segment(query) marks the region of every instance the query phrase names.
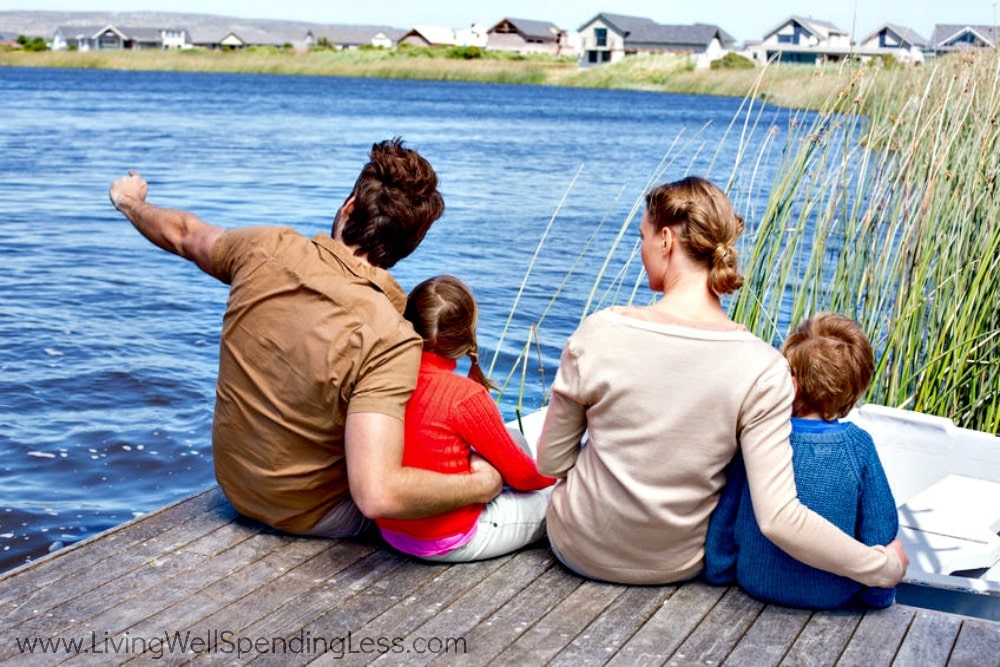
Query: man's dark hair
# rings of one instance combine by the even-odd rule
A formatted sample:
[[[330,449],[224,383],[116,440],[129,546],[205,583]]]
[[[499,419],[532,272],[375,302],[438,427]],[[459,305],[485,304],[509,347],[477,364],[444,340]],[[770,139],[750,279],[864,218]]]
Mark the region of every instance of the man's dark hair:
[[[402,139],[398,137],[372,145],[369,161],[362,170],[354,186],[355,207],[341,230],[341,238],[345,244],[357,247],[356,254],[365,256],[371,264],[387,270],[407,256],[418,246],[433,222],[441,216],[444,210],[443,198],[437,190],[437,175],[429,163],[415,151],[404,147]]]

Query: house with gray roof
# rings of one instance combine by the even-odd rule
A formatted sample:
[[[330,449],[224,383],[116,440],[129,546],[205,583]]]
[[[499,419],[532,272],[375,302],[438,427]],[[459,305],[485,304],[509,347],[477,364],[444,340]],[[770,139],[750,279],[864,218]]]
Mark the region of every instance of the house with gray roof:
[[[748,57],[761,64],[773,61],[788,63],[817,64],[840,61],[856,53],[849,33],[826,21],[798,16],[791,16],[764,35],[764,39],[748,48]]]
[[[862,40],[858,46],[858,50],[861,55],[867,57],[873,56],[890,55],[900,62],[910,64],[920,64],[924,62],[924,54],[929,45],[928,41],[910,28],[888,23],[878,28]]]
[[[404,35],[406,31],[388,26],[366,25],[322,25],[314,27],[314,32],[317,40],[324,38],[337,49],[354,49],[367,46],[390,48]]]
[[[671,25],[661,24],[647,18],[605,13],[601,13],[583,24],[579,29],[581,37],[581,67],[619,61],[627,56],[643,53],[670,53],[689,54],[694,57],[697,66],[708,66],[709,62],[721,57],[735,45],[735,39],[717,25],[697,23],[692,25]]]
[[[120,27],[109,24],[101,26],[58,26],[53,33],[50,49],[55,50],[77,49],[81,51],[104,50],[147,50],[177,48],[186,48],[190,46],[189,33],[183,28]]]
[[[561,29],[551,22],[516,18],[504,18],[487,30],[487,49],[492,50],[516,52],[522,54],[544,54],[556,56],[563,54],[567,46],[567,38],[566,31]]]
[[[998,35],[996,26],[948,24],[937,24],[931,38],[931,50],[935,53],[944,53],[982,48],[996,48],[998,44]]]

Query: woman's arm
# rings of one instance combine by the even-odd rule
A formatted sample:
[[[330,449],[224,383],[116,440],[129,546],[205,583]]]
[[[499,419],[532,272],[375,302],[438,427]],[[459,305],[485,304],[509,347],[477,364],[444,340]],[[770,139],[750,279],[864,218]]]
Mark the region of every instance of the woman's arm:
[[[745,405],[740,439],[755,516],[763,534],[794,558],[811,566],[850,578],[868,586],[887,588],[895,586],[906,572],[901,550],[896,545],[867,547],[803,505],[797,499],[792,463],[792,453],[789,441],[791,405],[794,390],[786,367],[760,378]]]
[[[587,426],[586,410],[580,390],[580,376],[578,360],[572,349],[572,337],[564,349],[559,367],[552,388],[552,395],[538,443],[538,467],[541,472],[559,478],[565,478],[568,472],[575,464]]]

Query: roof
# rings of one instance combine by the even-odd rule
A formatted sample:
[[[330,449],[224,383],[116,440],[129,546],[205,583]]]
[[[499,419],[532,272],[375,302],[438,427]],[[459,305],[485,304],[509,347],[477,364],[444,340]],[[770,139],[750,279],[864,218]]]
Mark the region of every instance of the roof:
[[[57,26],[56,31],[65,39],[70,37],[76,39],[85,38],[89,39],[94,37],[108,27],[106,23],[101,25],[65,25]]]
[[[615,14],[601,13],[583,25],[581,30],[598,19],[602,19],[624,36],[626,44],[638,44],[706,45],[717,36],[723,44],[734,44],[736,39],[716,25],[700,23],[689,25],[665,25],[646,18]]]
[[[512,18],[508,17],[497,22],[488,32],[492,33],[504,24],[509,24],[516,29],[517,32],[528,37],[542,37],[551,39],[564,32],[553,23],[546,21],[541,21],[528,19]]]
[[[940,24],[936,25],[930,42],[935,46],[939,46],[948,42],[960,35],[967,32],[973,32],[987,42],[993,44],[997,44],[997,35],[995,26],[981,25]]]
[[[885,23],[862,40],[862,43],[868,42],[884,31],[889,30],[896,34],[901,40],[909,45],[922,48],[928,46],[928,41],[910,28],[889,23]]]
[[[315,27],[313,31],[317,38],[324,37],[334,44],[340,46],[362,45],[371,43],[374,38],[380,34],[395,42],[405,34],[404,30],[386,26],[364,25],[321,25]]]
[[[848,35],[849,33],[841,29],[831,22],[795,15],[790,16],[790,17],[778,24],[771,30],[765,33],[765,37],[772,35],[785,26],[792,22],[796,22],[804,27],[812,33],[827,38],[832,34]]]
[[[453,29],[447,27],[427,25],[417,25],[399,37],[399,41],[411,35],[419,36],[432,45],[455,45],[457,42],[455,32]]]

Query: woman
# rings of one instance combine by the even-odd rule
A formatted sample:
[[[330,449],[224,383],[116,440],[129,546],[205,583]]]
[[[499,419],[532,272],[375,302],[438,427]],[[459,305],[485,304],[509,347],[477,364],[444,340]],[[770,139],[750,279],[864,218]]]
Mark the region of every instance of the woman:
[[[554,553],[568,567],[587,577],[629,584],[659,584],[686,580],[702,570],[707,523],[725,482],[726,467],[738,448],[742,449],[755,515],[764,534],[796,559],[871,586],[892,587],[905,572],[906,559],[898,540],[886,547],[866,547],[797,502],[789,441],[793,384],[782,354],[727,317],[719,298],[743,285],[736,267],[735,243],[744,226],[719,188],[701,178],[692,177],[651,190],[640,227],[641,255],[651,289],[664,295],[650,307],[613,307],[590,316],[566,343],[539,444],[539,471],[565,480],[554,488],[547,514],[548,534]]]

